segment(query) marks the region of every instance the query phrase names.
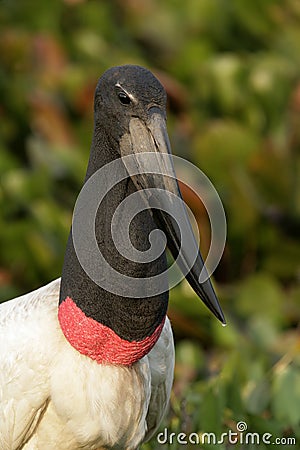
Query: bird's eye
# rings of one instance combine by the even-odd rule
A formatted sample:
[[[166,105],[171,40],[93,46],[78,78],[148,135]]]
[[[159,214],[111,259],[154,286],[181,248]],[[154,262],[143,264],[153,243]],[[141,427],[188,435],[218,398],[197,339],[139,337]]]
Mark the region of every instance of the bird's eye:
[[[129,96],[124,92],[119,92],[118,97],[121,103],[125,105],[127,105],[131,103],[131,100]]]

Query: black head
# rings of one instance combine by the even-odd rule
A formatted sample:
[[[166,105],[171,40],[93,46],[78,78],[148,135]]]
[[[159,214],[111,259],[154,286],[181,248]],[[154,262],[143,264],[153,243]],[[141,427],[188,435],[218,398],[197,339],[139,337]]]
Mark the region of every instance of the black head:
[[[177,181],[172,159],[166,124],[166,91],[154,75],[147,69],[133,65],[125,65],[107,70],[98,81],[95,96],[95,122],[93,142],[86,180],[99,169],[112,161],[120,158],[128,174],[129,181],[122,189],[117,186],[109,206],[112,209],[112,202],[120,204],[127,194],[124,190],[131,186],[142,193],[154,219],[156,226],[164,231],[167,238],[169,249],[177,260],[182,271],[187,274],[186,278],[195,291],[208,307],[221,321],[226,322],[209,278],[203,283],[198,280],[204,266],[183,201],[177,207],[169,192],[179,199],[181,195]],[[136,234],[145,234],[145,227],[141,226]],[[110,254],[111,249],[104,238],[104,244]],[[185,245],[181,247],[181,236],[185,237]],[[152,225],[152,216],[148,218]],[[99,233],[103,235],[102,231],[99,226]],[[122,230],[122,224],[120,224],[120,234]],[[179,221],[181,225],[180,230],[178,225]],[[110,231],[110,222],[107,226]]]
[[[94,111],[95,115],[95,126],[108,127],[108,132],[116,137],[120,137],[125,133],[129,132],[129,123],[132,117],[137,117],[146,123],[148,120],[149,110],[154,107],[158,108],[164,117],[166,113],[166,93],[164,88],[157,78],[148,70],[142,67],[135,65],[125,65],[111,68],[102,75],[98,82],[95,93]]]

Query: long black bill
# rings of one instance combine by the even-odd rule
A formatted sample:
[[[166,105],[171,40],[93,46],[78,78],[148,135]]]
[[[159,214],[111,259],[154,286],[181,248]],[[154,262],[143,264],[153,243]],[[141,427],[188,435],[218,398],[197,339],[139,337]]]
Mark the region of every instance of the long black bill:
[[[225,318],[210,280],[206,275],[206,269],[204,265],[180,191],[172,161],[171,150],[164,116],[158,108],[154,107],[149,112],[149,119],[146,124],[138,118],[132,118],[130,124],[130,135],[126,135],[121,146],[122,156],[129,154],[134,154],[133,166],[129,167],[124,163],[130,175],[137,172],[141,175],[131,177],[137,188],[145,190],[147,203],[151,206],[154,218],[158,225],[166,234],[168,246],[172,254],[190,285],[214,315],[225,325]],[[198,281],[200,277],[204,282]]]

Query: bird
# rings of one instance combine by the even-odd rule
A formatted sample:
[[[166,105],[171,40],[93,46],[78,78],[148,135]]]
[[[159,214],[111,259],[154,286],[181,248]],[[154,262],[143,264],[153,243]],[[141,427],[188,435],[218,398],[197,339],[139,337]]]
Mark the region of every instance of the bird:
[[[0,304],[0,450],[82,450],[119,449],[134,450],[154,436],[167,409],[173,380],[174,362],[174,343],[171,325],[167,315],[169,292],[165,274],[167,269],[166,246],[176,259],[188,282],[212,313],[224,324],[225,319],[210,279],[199,283],[199,274],[205,266],[198,247],[194,259],[190,257],[189,251],[180,250],[180,231],[170,211],[175,204],[163,194],[168,192],[179,199],[181,195],[173,166],[166,164],[172,157],[166,125],[166,90],[149,69],[135,65],[123,65],[107,69],[98,80],[94,98],[94,128],[89,159],[83,186],[76,203],[62,269],[61,277],[34,291]],[[154,260],[139,261],[122,254],[114,243],[111,224],[115,217],[115,234],[121,241],[128,231],[133,249],[139,254],[148,253],[150,236],[166,244]],[[97,246],[107,264],[95,260],[88,233],[90,226],[89,209],[97,199],[100,190],[108,184],[115,175],[115,183],[103,197],[101,203],[96,210],[92,228]],[[133,196],[137,203],[139,197],[144,207],[134,217],[126,229],[124,222],[129,209],[124,202]],[[185,233],[193,244],[195,240],[186,210],[180,206],[176,210],[184,224]],[[111,278],[107,266],[126,280],[123,285]],[[117,170],[104,173],[111,163],[125,173],[119,179]],[[162,170],[162,174],[150,172],[154,166]],[[130,285],[130,280],[142,281],[137,287]],[[160,235],[155,235],[155,230],[163,231],[166,240]],[[154,156],[155,162],[151,167],[150,156]]]

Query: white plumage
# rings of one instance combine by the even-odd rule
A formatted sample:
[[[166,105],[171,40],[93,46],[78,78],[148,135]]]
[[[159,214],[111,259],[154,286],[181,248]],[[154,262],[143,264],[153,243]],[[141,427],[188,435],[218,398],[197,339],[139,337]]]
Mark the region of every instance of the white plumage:
[[[129,367],[102,365],[79,353],[68,343],[61,331],[57,318],[57,308],[60,284],[60,278],[33,292],[0,305],[0,405],[0,450],[65,450],[113,448],[124,449],[136,449],[142,441],[150,438],[155,432],[165,411],[170,394],[173,379],[174,359],[174,347],[171,326],[167,318],[160,337],[151,351],[143,358]]]

